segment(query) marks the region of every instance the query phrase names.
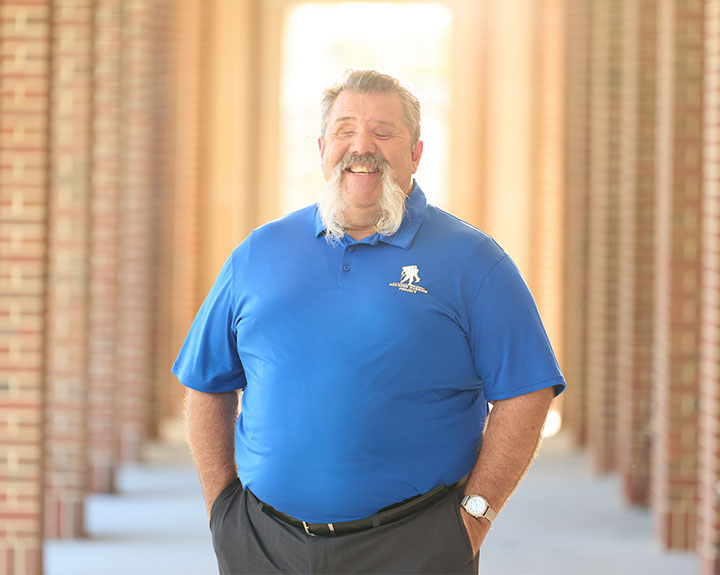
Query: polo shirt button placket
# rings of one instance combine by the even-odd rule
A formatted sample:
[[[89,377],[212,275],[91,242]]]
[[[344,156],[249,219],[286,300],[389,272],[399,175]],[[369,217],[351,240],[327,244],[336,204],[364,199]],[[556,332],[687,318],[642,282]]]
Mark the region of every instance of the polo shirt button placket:
[[[341,289],[351,289],[352,285],[352,278],[349,274],[352,270],[354,264],[353,260],[357,251],[357,245],[351,245],[349,246],[345,246],[342,257],[338,280],[338,287]]]

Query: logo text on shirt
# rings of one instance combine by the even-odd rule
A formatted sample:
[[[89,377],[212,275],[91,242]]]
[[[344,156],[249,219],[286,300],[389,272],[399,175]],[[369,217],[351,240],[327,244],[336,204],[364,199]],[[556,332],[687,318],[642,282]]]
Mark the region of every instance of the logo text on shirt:
[[[403,266],[401,270],[401,277],[400,282],[393,282],[389,284],[389,286],[398,288],[398,290],[410,293],[421,293],[428,294],[427,290],[423,287],[415,284],[419,283],[421,279],[419,275],[419,269],[417,265],[409,265],[407,266]]]

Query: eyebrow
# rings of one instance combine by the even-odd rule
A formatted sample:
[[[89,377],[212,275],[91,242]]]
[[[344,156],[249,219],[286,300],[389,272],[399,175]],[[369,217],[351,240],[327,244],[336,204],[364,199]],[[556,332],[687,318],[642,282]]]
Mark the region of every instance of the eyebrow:
[[[332,123],[335,124],[345,121],[357,120],[356,116],[346,116],[335,119]],[[393,127],[395,127],[395,123],[391,121],[385,120],[378,120],[377,122],[378,124]]]
[[[336,124],[345,121],[352,120],[356,120],[357,118],[353,116],[346,116],[335,119],[332,124]]]

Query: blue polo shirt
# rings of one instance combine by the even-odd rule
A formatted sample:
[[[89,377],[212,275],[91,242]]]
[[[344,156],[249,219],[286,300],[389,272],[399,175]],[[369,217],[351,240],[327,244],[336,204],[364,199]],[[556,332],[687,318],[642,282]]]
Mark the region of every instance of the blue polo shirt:
[[[306,208],[257,229],[230,255],[195,319],[172,370],[186,387],[209,393],[245,389],[234,440],[240,481],[263,501],[288,515],[310,522],[334,522],[363,518],[386,506],[462,478],[473,468],[490,402],[553,386],[558,394],[565,385],[532,296],[512,260],[489,236],[428,203],[417,183],[406,202],[406,214],[399,232],[391,236],[375,235],[356,241],[347,236],[335,245],[328,245],[316,206]]]

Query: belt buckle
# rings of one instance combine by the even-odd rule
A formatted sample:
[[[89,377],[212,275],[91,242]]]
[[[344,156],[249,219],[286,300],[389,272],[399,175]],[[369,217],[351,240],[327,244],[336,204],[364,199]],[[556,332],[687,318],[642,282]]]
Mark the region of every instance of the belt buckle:
[[[312,533],[309,528],[307,522],[303,521],[302,522],[305,531],[307,535],[312,536],[316,536],[316,534]],[[336,536],[334,525],[333,523],[327,523],[329,529],[332,536]]]

